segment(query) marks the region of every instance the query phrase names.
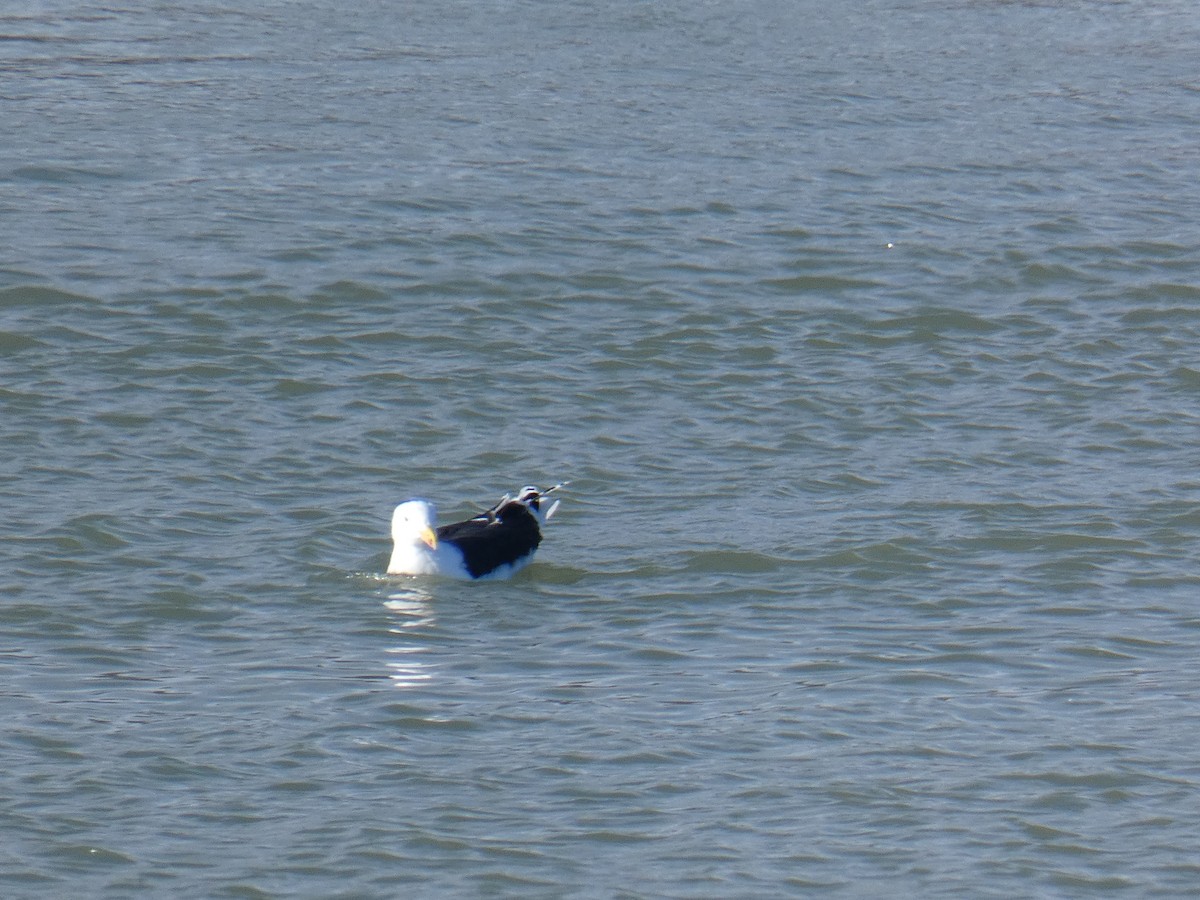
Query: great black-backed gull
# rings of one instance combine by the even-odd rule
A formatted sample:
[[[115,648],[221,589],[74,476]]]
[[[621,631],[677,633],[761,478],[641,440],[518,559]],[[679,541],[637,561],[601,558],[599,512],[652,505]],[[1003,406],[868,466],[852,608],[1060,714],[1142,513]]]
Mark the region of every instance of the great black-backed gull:
[[[391,530],[394,546],[387,572],[394,575],[440,575],[466,579],[507,578],[527,564],[532,558],[542,538],[541,529],[558,508],[559,500],[544,506],[545,496],[563,487],[565,482],[543,491],[533,486],[523,487],[515,498],[507,494],[492,508],[468,520],[435,528],[436,509],[428,500],[412,499],[398,505],[393,513]]]

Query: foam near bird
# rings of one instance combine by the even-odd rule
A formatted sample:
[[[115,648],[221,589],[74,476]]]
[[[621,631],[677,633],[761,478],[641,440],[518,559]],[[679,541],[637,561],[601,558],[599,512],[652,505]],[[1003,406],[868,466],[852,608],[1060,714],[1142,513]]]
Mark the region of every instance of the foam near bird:
[[[516,496],[505,494],[495,506],[470,519],[438,527],[434,505],[425,499],[408,500],[396,507],[392,517],[393,550],[387,572],[394,575],[440,575],[464,579],[507,578],[529,563],[542,540],[541,529],[558,508],[560,500],[545,501],[546,496],[564,487],[565,482],[544,490],[531,486],[523,487]]]

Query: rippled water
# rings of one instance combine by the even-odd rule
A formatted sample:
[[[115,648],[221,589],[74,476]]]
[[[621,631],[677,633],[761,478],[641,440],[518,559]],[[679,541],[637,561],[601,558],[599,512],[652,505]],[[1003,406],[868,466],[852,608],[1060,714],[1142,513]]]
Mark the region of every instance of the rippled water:
[[[1,893],[5,896],[529,896],[627,897],[1188,895],[1200,878],[1197,552],[1200,547],[1200,269],[1197,17],[1187,2],[971,2],[494,4],[82,4],[48,1],[7,5],[0,14],[0,453]],[[535,564],[506,584],[384,577],[390,507],[417,492],[462,516],[523,483],[573,481]]]

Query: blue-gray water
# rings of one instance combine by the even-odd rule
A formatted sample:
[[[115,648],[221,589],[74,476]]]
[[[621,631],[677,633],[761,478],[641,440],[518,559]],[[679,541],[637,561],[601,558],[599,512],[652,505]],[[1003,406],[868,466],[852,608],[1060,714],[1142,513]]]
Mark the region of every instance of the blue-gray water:
[[[1200,222],[1200,17],[1190,0],[735,2],[109,3],[31,0],[0,5],[0,889],[2,897],[975,897],[1184,896],[1200,885]],[[461,516],[524,483],[573,480],[536,563],[508,584],[384,578],[390,507],[416,493]]]

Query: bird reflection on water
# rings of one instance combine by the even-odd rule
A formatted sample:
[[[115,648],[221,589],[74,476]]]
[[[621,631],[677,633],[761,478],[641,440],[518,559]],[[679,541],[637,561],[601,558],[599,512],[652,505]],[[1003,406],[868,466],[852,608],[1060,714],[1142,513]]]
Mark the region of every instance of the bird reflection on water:
[[[423,631],[436,625],[433,611],[431,595],[417,587],[407,587],[390,595],[384,605],[392,614],[393,622],[389,629],[390,633],[404,638],[402,643],[386,650],[394,657],[387,662],[390,677],[395,687],[405,689],[417,687],[431,680],[435,666],[418,658],[420,654],[427,652],[429,646],[412,640]]]

